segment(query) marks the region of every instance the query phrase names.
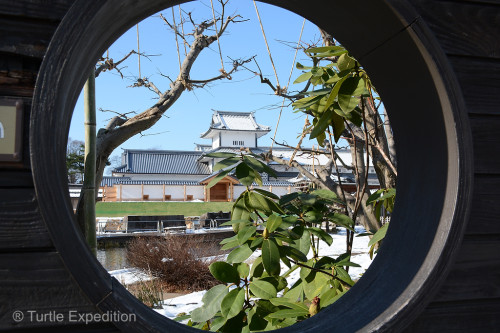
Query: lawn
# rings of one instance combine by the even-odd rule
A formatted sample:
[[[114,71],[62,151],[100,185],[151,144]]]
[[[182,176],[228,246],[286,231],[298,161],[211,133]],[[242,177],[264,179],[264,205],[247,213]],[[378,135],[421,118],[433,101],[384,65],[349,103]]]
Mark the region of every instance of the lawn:
[[[173,215],[198,216],[207,212],[218,212],[220,211],[227,212],[231,210],[233,203],[231,202],[98,202],[96,205],[96,217],[120,217],[128,215]]]

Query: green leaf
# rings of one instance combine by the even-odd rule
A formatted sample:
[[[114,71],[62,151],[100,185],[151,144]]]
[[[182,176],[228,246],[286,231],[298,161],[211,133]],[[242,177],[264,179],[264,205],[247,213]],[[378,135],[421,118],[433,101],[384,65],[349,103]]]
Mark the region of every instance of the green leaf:
[[[318,189],[311,192],[312,195],[315,195],[321,198],[333,201],[335,201],[339,200],[338,197],[333,191],[325,189]]]
[[[232,265],[235,267],[239,275],[239,277],[243,279],[248,277],[249,276],[250,268],[248,264],[246,263],[237,263]]]
[[[276,298],[270,299],[270,301],[273,305],[280,306],[285,306],[292,309],[304,310],[308,311],[308,307],[303,303],[300,303],[290,302],[288,299],[280,297],[281,298]]]
[[[388,229],[389,223],[386,223],[375,233],[371,239],[368,244],[368,246],[370,246],[383,239],[386,235]]]
[[[355,67],[356,61],[346,53],[343,53],[339,58],[337,64],[338,69],[341,71],[347,70],[351,69]]]
[[[293,247],[289,246],[282,246],[281,248],[286,254],[288,256],[293,259],[297,261],[306,262],[308,261],[307,257],[304,253],[297,249]]]
[[[256,182],[256,176],[254,170],[244,163],[240,163],[236,168],[235,173],[236,176],[241,183],[242,184],[246,186],[250,186],[255,180]]]
[[[269,318],[283,319],[284,318],[294,318],[299,317],[306,316],[309,314],[308,310],[298,309],[282,309],[268,315]]]
[[[228,256],[226,260],[229,263],[239,263],[244,261],[247,259],[251,256],[253,252],[248,245],[249,244],[244,244],[238,248],[234,249]]]
[[[262,280],[255,280],[250,283],[250,291],[257,297],[263,299],[268,299],[275,298],[277,295],[277,291],[275,287],[270,283]]]
[[[279,216],[272,214],[274,215],[270,215],[267,221],[267,225],[266,226],[269,232],[273,232],[280,226],[282,222],[282,218]]]
[[[245,202],[245,198],[248,194],[248,192],[243,192],[233,205],[231,216],[232,220],[245,220],[249,221],[250,219],[250,213],[248,208],[246,207]],[[239,224],[237,223],[233,225],[233,229],[235,233],[237,233],[239,229]]]
[[[355,285],[354,284],[354,283],[349,275],[346,270],[341,267],[335,267],[335,276],[339,279],[351,286]]]
[[[292,105],[294,109],[305,109],[315,104],[324,97],[321,95],[319,96],[313,96],[307,97],[297,100],[296,101],[292,103]]]
[[[273,199],[279,200],[281,198],[275,194],[271,192],[265,190],[259,189],[254,189],[254,191],[258,193]]]
[[[203,156],[217,158],[230,158],[236,156],[237,156],[237,154],[224,152],[216,152],[214,153],[210,153]]]
[[[252,277],[257,278],[261,277],[264,272],[264,267],[262,263],[262,258],[260,257],[258,257],[254,262],[251,269],[250,274]]]
[[[216,184],[231,172],[234,169],[230,169],[222,171],[208,183],[207,188],[207,189],[210,188]]]
[[[218,280],[224,283],[239,283],[240,279],[237,269],[231,265],[225,262],[219,262],[215,262],[210,265],[209,269],[212,275]]]
[[[306,229],[313,234],[317,236],[326,243],[329,245],[327,246],[331,246],[333,240],[332,236],[331,236],[323,230],[319,228],[315,227],[311,227]]]
[[[302,74],[292,83],[295,84],[307,81],[308,80],[312,77],[313,73],[310,71]]]
[[[237,235],[237,239],[240,245],[244,244],[248,239],[254,235],[256,231],[256,227],[252,225],[251,226],[247,226],[239,230],[238,234]]]
[[[250,247],[251,248],[253,249],[261,247],[261,243],[262,245],[264,238],[260,235],[257,237],[251,242]]]
[[[294,302],[301,301],[303,301],[304,297],[303,284],[301,279],[299,279],[288,291],[284,293],[283,297],[288,299]]]
[[[311,67],[305,66],[298,62],[296,64],[296,68],[298,69],[305,70],[309,70],[313,68],[314,67]]]
[[[268,313],[262,310],[263,309],[256,307],[252,307],[248,313],[248,328],[253,332],[257,331],[261,331],[265,329],[268,323],[264,318],[267,314]]]
[[[258,160],[257,159],[247,155],[243,156],[244,160],[250,167],[259,172],[264,173],[264,172],[271,176],[276,178],[277,176],[275,171],[267,165],[264,163]]]
[[[221,316],[216,318],[211,321],[210,329],[214,332],[217,332],[220,328],[226,324],[227,320],[227,318]]]
[[[309,139],[313,139],[317,137],[321,134],[325,132],[329,125],[330,125],[333,112],[330,110],[325,110],[315,125],[312,131],[311,131]]]
[[[241,288],[236,288],[229,292],[223,299],[221,303],[221,311],[222,315],[228,319],[232,318],[239,314],[243,307],[245,299],[245,289]]]
[[[326,46],[309,48],[304,51],[307,53],[322,53],[332,51],[345,51],[345,48],[341,46],[331,45],[333,46]]]
[[[246,224],[250,222],[247,220],[232,220],[223,223],[219,225],[223,226],[227,226],[231,225],[231,226],[235,224],[241,223],[245,223]],[[222,241],[221,244],[223,244]]]
[[[336,113],[335,112],[332,116],[332,121],[334,137],[335,142],[338,142],[342,134],[345,129],[345,123],[344,118],[343,118]]]
[[[343,214],[337,213],[336,213],[332,216],[331,217],[331,221],[338,225],[342,226],[349,230],[354,231],[354,224],[353,220],[349,217]]]
[[[329,290],[324,293],[320,296],[320,306],[323,308],[329,305],[333,304],[336,299],[337,294],[338,296],[338,291],[334,288],[330,288]]]
[[[235,157],[233,157],[225,159],[217,163],[213,168],[213,170],[214,172],[225,168],[233,165],[240,162],[241,161],[239,157],[237,156]]]
[[[310,247],[310,233],[306,230],[304,230],[300,239],[294,241],[294,243],[289,245],[292,247],[307,255],[309,253]]]
[[[224,239],[225,243],[220,242],[221,246],[222,244],[221,250],[227,250],[231,249],[240,245],[240,244],[236,238],[236,234],[232,237]]]
[[[292,192],[292,193],[284,195],[280,198],[279,203],[279,204],[283,206],[298,198],[299,197],[299,193],[297,192]]]
[[[228,288],[224,285],[217,285],[212,288],[206,292],[202,299],[203,306],[192,311],[191,316],[192,320],[196,322],[204,322],[213,318],[218,311],[220,310],[220,306],[223,299],[228,293]]]
[[[267,216],[271,214],[273,210],[271,206],[272,206],[272,200],[265,197],[257,193],[251,192],[249,192],[248,195],[249,196],[249,200],[250,208],[260,211],[264,212]]]
[[[271,275],[277,276],[280,272],[280,255],[278,247],[274,239],[265,239],[262,246],[262,260],[265,270]]]

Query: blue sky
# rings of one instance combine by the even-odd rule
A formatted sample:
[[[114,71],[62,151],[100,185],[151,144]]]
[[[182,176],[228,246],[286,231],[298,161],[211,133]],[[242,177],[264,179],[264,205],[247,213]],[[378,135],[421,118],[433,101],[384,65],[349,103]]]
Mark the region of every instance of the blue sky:
[[[208,140],[199,138],[200,134],[208,129],[213,109],[227,111],[256,112],[257,122],[272,127],[272,132],[259,140],[261,146],[270,145],[278,117],[282,99],[274,95],[270,88],[248,71],[241,70],[230,80],[220,81],[204,88],[184,92],[180,99],[165,113],[165,117],[149,130],[130,139],[115,151],[112,156],[121,154],[121,148],[140,149],[194,150],[194,143],[210,144]],[[231,0],[226,9],[227,14],[237,13],[249,21],[230,25],[226,33],[220,40],[225,69],[232,68],[229,57],[236,59],[256,56],[263,73],[276,85],[276,81],[252,1]],[[168,87],[169,82],[162,74],[175,78],[179,68],[176,44],[173,33],[158,16],[155,15],[139,23],[140,51],[153,56],[149,60],[141,57],[141,75],[147,77],[164,92]],[[123,65],[122,73],[126,76],[123,80],[116,71],[103,73],[96,79],[96,104],[98,109],[112,110],[122,113],[132,111],[141,112],[153,104],[155,95],[144,88],[130,88],[139,74],[137,56],[133,55]],[[290,45],[296,45],[300,34],[303,18],[280,8],[258,2],[258,7],[277,70],[281,86],[285,86],[289,76],[295,51]],[[221,67],[217,44],[213,43],[210,49],[205,49],[193,67],[191,79],[205,79],[219,75]],[[284,108],[276,139],[294,145],[304,123],[304,115],[295,113],[289,108]],[[109,48],[109,56],[117,61],[138,45],[135,25]],[[212,17],[210,0],[202,0],[181,5],[182,11],[191,12],[196,22]],[[83,103],[80,97],[75,109],[69,135],[71,139],[83,140],[84,135],[83,120]],[[320,41],[319,31],[311,22],[306,22],[302,38],[302,43],[311,44]],[[97,111],[97,129],[103,127],[114,114]],[[309,64],[307,56],[299,50],[296,61]],[[167,19],[172,20],[172,12],[170,8],[161,12]],[[300,70],[294,69],[291,82],[301,74]],[[179,7],[174,7],[177,23],[179,23]],[[191,24],[184,24],[185,33],[192,30]],[[302,86],[290,84],[290,90],[299,90]],[[317,142],[312,141],[303,143],[309,147]],[[181,60],[185,49],[180,43]],[[216,11],[218,2],[214,0]]]

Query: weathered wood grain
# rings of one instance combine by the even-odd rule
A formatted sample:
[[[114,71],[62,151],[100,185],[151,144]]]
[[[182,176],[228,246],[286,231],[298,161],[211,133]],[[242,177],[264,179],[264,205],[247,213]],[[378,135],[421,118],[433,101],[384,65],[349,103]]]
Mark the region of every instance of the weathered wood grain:
[[[500,116],[494,115],[470,115],[470,122],[473,139],[474,149],[474,157],[475,161],[474,165],[476,174],[500,174]]]
[[[12,311],[18,310],[27,313],[27,311],[50,312],[48,311],[64,312],[72,310],[82,313],[93,312],[97,311],[85,297],[67,271],[57,252],[46,252],[6,253],[0,254],[0,297],[2,301],[0,305],[0,329],[7,329],[64,325],[69,323],[69,316],[62,323],[46,322],[32,322],[28,318],[17,324],[12,318]]]
[[[34,189],[10,188],[0,188],[0,251],[4,252],[9,249],[12,251],[18,251],[33,248],[51,248],[53,245],[44,222],[39,212]]]
[[[442,333],[460,333],[469,332],[492,333],[497,332],[500,325],[500,300],[481,300],[462,302],[457,302],[435,303],[429,305],[417,320],[413,321],[410,325],[404,332],[407,333],[437,332]]]
[[[498,1],[489,3],[477,3],[461,1],[438,1],[422,0],[417,2],[419,5],[419,10],[423,18],[435,35],[446,53],[452,55],[474,56],[479,57],[500,58],[500,39],[494,35],[500,25],[500,4]],[[469,23],[474,21],[474,25]]]
[[[30,97],[32,96],[37,74],[41,61],[41,59],[28,57],[22,57],[8,53],[0,52],[0,96],[21,96]]]
[[[0,25],[2,28],[0,31],[0,51],[18,55],[40,58],[42,58],[50,41],[52,35],[57,27],[57,22],[40,20],[35,20],[24,18],[16,18],[0,16]]]
[[[65,14],[74,1],[75,0],[4,0],[0,2],[0,13],[4,15],[18,16],[24,18],[35,18],[47,20],[60,20]]]
[[[483,175],[479,174],[475,176],[474,185],[474,190],[471,214],[468,223],[466,233],[468,235],[481,235],[500,234],[500,183],[500,176],[494,175]]]
[[[436,302],[459,301],[479,299],[500,299],[500,251],[498,250],[500,246],[500,234],[492,234],[490,235],[482,235],[466,236],[463,241],[462,246],[458,254],[454,265],[449,274],[435,298]]]
[[[469,113],[474,114],[500,114],[500,59],[477,58],[454,56],[449,56],[450,62],[454,70],[462,90],[463,94]]]

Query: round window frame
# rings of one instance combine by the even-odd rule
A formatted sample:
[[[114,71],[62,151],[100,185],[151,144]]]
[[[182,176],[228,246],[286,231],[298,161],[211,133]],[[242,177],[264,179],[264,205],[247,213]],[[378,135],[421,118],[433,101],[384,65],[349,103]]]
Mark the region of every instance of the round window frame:
[[[383,247],[363,277],[344,297],[312,318],[285,329],[290,332],[330,331],[333,323],[338,332],[400,331],[410,323],[431,300],[443,281],[460,244],[469,213],[473,175],[472,141],[464,102],[453,72],[433,35],[410,4],[402,0],[345,1],[291,1],[267,0],[262,1],[298,13],[334,35],[364,66],[375,83],[389,113],[396,141],[398,165],[398,196],[391,226]],[[117,311],[136,314],[137,322],[114,322],[122,331],[145,332],[162,332],[166,331],[193,332],[191,328],[163,317],[148,308],[127,292],[117,280],[111,277],[92,255],[76,225],[68,194],[65,160],[66,145],[73,108],[87,76],[85,70],[92,68],[105,49],[124,32],[139,21],[161,10],[188,1],[148,0],[77,0],[66,15],[53,37],[39,72],[34,95],[30,126],[30,147],[33,176],[39,207],[54,244],[69,271],[90,301],[101,311]],[[404,228],[409,224],[418,228]]]

